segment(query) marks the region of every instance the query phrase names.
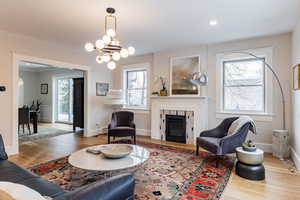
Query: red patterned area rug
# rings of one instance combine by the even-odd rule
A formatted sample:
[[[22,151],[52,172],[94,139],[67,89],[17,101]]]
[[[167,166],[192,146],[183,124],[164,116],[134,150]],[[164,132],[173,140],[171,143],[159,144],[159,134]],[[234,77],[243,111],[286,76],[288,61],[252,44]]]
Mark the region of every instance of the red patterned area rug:
[[[220,162],[219,168],[215,168],[215,162],[214,157],[211,153],[201,152],[197,157],[194,151],[185,149],[150,143],[138,142],[138,144],[148,148],[151,156],[148,161],[141,165],[131,169],[119,171],[113,174],[128,172],[134,173],[136,182],[135,199],[140,200],[218,200],[225,188],[230,176],[234,161],[233,158],[227,157]],[[84,185],[89,184],[104,178],[106,174],[92,172],[79,169],[73,167],[68,164],[67,157],[55,160],[30,168],[31,171],[59,185],[67,190],[74,190]]]

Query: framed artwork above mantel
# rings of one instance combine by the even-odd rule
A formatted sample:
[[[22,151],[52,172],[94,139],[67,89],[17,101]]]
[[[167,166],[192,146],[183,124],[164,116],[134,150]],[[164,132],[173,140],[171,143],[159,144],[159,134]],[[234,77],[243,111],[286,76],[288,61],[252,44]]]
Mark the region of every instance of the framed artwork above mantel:
[[[173,96],[200,96],[200,87],[190,82],[190,80],[192,77],[193,73],[198,72],[200,72],[200,56],[186,56],[182,57],[174,57],[170,59],[170,95]]]

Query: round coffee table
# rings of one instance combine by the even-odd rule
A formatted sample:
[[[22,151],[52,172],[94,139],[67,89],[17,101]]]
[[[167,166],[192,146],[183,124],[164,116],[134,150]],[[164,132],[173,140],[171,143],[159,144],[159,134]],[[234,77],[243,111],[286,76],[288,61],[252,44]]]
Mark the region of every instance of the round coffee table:
[[[69,156],[68,162],[74,167],[86,170],[94,171],[107,172],[111,172],[117,170],[127,169],[141,164],[147,160],[148,160],[150,155],[149,151],[145,148],[137,145],[130,145],[133,147],[133,151],[127,156],[122,158],[116,159],[110,159],[106,158],[101,154],[97,155],[86,152],[87,149],[92,147],[85,148],[73,153]],[[97,145],[96,147],[100,146],[101,145]]]

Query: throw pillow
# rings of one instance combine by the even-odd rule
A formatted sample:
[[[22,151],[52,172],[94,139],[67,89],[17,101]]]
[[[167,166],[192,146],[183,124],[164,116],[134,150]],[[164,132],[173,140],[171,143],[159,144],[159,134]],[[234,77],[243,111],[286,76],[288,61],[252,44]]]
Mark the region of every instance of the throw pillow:
[[[42,196],[37,192],[33,190],[32,189],[20,184],[17,184],[9,182],[0,182],[0,199],[3,200],[48,200]]]

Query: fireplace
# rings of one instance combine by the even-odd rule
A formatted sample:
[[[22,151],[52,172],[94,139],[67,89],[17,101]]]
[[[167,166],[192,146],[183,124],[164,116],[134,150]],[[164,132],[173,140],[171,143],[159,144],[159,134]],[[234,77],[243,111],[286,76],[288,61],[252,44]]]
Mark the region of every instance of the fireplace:
[[[167,141],[171,141],[183,143],[186,143],[186,116],[176,115],[166,115],[166,139]]]

